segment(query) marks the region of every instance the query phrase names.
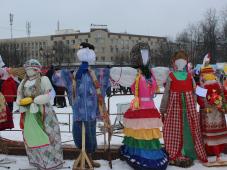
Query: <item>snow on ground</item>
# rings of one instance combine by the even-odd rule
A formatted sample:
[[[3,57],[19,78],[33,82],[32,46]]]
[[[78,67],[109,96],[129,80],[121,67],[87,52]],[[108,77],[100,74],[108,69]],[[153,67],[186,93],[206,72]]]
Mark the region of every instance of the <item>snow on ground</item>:
[[[34,168],[30,165],[29,164],[26,156],[12,156],[4,155],[0,154],[0,160],[6,157],[9,159],[16,161],[16,162],[9,164],[4,164],[4,166],[9,166],[10,168],[10,170],[18,170],[26,168]],[[226,170],[226,167],[213,167],[207,168],[197,161],[195,161],[193,166],[189,168],[181,168],[173,166],[169,166],[168,165],[167,170],[208,170],[206,169],[213,170]],[[118,170],[122,169],[123,170],[133,170],[127,163],[118,159],[112,161],[113,168],[112,170]],[[100,168],[96,168],[94,169],[101,170],[111,170],[110,168],[109,167],[108,161],[100,160],[97,161],[101,164],[101,166]],[[65,167],[71,167],[66,169],[72,169],[73,164],[73,160],[65,160],[64,168]],[[1,168],[1,163],[0,166],[0,170],[2,170],[7,169],[2,167]],[[227,155],[224,155],[223,159],[224,157],[227,161]],[[36,170],[34,169],[28,169],[31,170]]]
[[[61,133],[62,137],[62,142],[68,144],[73,144],[73,140],[72,135],[70,131],[72,130],[71,126],[69,130],[69,125],[66,124],[70,121],[72,124],[72,114],[65,114],[68,113],[72,113],[72,110],[70,106],[63,108],[58,108],[54,107],[58,117],[60,124],[61,131],[66,131]],[[16,163],[14,163],[6,165],[11,167],[11,170],[17,170],[20,168],[27,168],[31,167],[28,163],[27,157],[25,156],[14,156],[4,155],[0,154],[0,160],[6,157],[10,159],[16,160]],[[118,103],[122,103],[124,104],[128,103],[132,100],[133,96],[115,96],[110,99],[110,113],[117,113],[117,105]],[[0,135],[6,138],[13,140],[18,140],[22,141],[22,138],[21,131],[2,131],[1,130]],[[117,170],[122,169],[132,170],[132,168],[128,166],[126,162],[119,160],[113,160],[113,170]],[[194,165],[186,170],[190,170],[199,170],[197,169],[204,170],[209,168],[203,166],[202,164],[197,161],[195,161]],[[103,160],[99,160],[97,161],[101,163],[102,167],[97,169],[102,170],[109,170],[108,162]],[[14,122],[15,128],[12,130],[19,130],[19,114],[14,114]],[[113,136],[111,142],[111,144],[116,144],[120,145],[123,137]],[[159,108],[162,95],[157,95],[154,99],[156,107]],[[98,145],[100,145],[104,144],[104,136],[100,134],[97,138]],[[64,168],[69,166],[72,167],[73,163],[73,160],[65,160]],[[172,166],[168,166],[167,170],[182,170],[185,168],[180,168]],[[223,170],[227,168],[225,167],[215,167],[211,168],[208,169],[212,170]],[[116,115],[111,115],[111,119],[112,125],[115,121],[116,117]],[[227,155],[223,155],[223,159],[224,157],[227,161]],[[0,170],[4,170],[6,168],[2,168],[0,163]],[[209,159],[214,159],[214,157],[210,157]],[[118,135],[123,136],[123,133]],[[98,133],[99,132],[99,128],[97,128]],[[103,124],[99,122],[98,122],[98,124]],[[16,107],[13,109],[16,110]],[[163,143],[163,140],[160,141]],[[107,99],[106,97],[106,101],[107,103]]]

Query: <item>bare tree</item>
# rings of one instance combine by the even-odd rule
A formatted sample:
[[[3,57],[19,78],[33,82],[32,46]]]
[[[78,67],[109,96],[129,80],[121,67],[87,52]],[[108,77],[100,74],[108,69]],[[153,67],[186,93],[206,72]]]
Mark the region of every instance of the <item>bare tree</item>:
[[[53,48],[55,52],[54,57],[54,63],[61,65],[63,63],[69,63],[67,64],[75,62],[74,51],[70,46],[65,44],[61,41],[57,41],[59,42],[55,42],[52,48]]]
[[[224,39],[222,40],[226,40],[227,38],[227,5],[226,5],[221,12],[221,17],[222,29],[221,27],[222,31],[221,30],[222,34],[221,32],[222,35],[220,36]]]
[[[113,60],[114,64],[119,65],[126,65],[130,64],[130,60],[129,51],[125,50],[123,51],[122,49],[121,51],[117,53],[114,57],[114,62]]]
[[[27,53],[26,49],[22,48],[20,48],[18,44],[16,42],[12,41],[13,42],[6,42],[0,43],[0,53],[4,62],[5,62],[6,66],[11,67],[17,67],[22,66],[26,59],[26,57],[25,57]]]
[[[203,21],[201,21],[201,25],[203,38],[204,46],[204,50],[206,50],[206,52],[210,52],[212,56],[211,59],[211,63],[216,63],[216,56],[217,44],[218,26],[218,18],[215,9],[209,9],[206,13]]]

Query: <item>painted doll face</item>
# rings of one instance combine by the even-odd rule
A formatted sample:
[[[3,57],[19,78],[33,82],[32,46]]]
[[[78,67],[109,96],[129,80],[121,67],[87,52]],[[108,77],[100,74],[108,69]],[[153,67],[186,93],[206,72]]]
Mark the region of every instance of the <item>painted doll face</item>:
[[[38,74],[38,71],[36,69],[32,68],[27,68],[26,71],[26,73],[28,77],[32,77]]]
[[[184,59],[179,59],[175,60],[175,62],[176,70],[180,70],[183,71],[187,64],[187,61]]]
[[[149,60],[149,50],[147,49],[142,49],[140,50],[143,62],[143,65],[147,65]]]

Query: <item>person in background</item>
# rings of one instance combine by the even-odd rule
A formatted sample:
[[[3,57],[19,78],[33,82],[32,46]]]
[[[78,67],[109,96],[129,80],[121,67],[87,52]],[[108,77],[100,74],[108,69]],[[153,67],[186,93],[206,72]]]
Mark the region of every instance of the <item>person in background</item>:
[[[12,111],[13,109],[13,102],[15,99],[15,97],[13,96],[6,96],[12,94],[16,96],[15,91],[16,93],[17,86],[15,90],[15,82],[12,81],[15,81],[11,79],[8,72],[5,68],[1,68],[3,69],[0,69],[0,82],[2,82],[1,85],[0,102],[0,130],[10,129],[14,128],[13,115]],[[7,89],[7,85],[11,87]],[[4,92],[4,94],[3,95],[2,88]],[[6,100],[7,97],[7,102]],[[4,117],[4,121],[3,119]]]
[[[2,93],[5,97],[5,99],[9,108],[9,111],[12,112],[13,112],[13,104],[16,99],[17,91],[17,84],[15,80],[13,78],[13,74],[12,76],[11,72],[9,67],[7,70],[9,76],[8,77],[2,84],[2,88],[1,89]]]
[[[49,79],[53,87],[53,88],[55,91],[56,92],[57,87],[53,84],[52,77],[55,71],[55,69],[53,65],[51,65],[49,70],[47,71],[46,75]],[[54,97],[54,102],[53,106],[57,106],[56,105],[57,101],[56,103],[57,97]]]

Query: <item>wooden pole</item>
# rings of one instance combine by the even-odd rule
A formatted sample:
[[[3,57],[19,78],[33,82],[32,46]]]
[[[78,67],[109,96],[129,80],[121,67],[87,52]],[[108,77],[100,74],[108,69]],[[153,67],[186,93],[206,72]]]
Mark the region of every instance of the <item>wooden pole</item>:
[[[85,130],[85,126],[83,121],[82,123],[82,148],[80,154],[76,160],[74,161],[73,170],[92,170],[94,169],[91,162],[88,157],[85,149],[85,133],[86,135]],[[88,167],[85,166],[88,165]]]

